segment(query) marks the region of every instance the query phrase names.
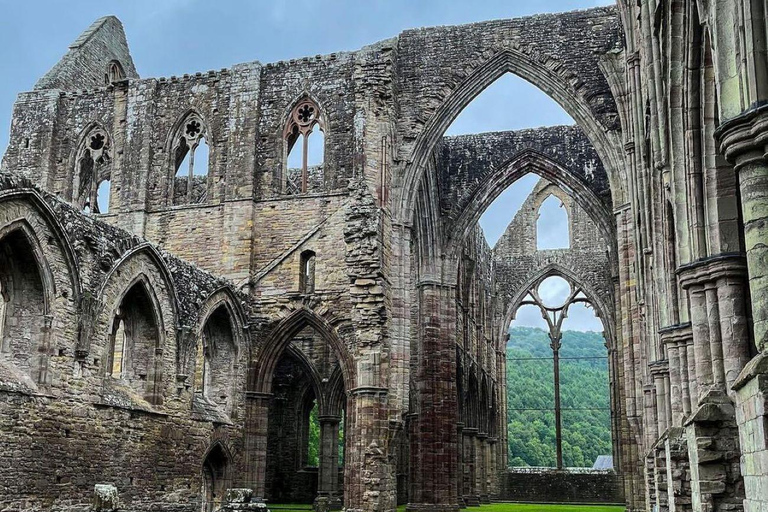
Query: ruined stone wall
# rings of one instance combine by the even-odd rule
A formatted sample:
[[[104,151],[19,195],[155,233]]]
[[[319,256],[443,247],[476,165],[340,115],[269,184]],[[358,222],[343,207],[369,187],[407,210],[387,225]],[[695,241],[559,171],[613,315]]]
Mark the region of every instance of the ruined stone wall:
[[[480,437],[481,417],[489,432],[493,423],[478,406],[498,401],[503,422],[503,394],[486,391],[504,378],[499,342],[510,299],[542,269],[568,271],[590,289],[610,333],[618,468],[630,510],[645,509],[646,500],[717,512],[759,507],[768,451],[763,433],[766,331],[766,240],[765,83],[765,9],[761,2],[659,2],[644,1],[607,8],[409,31],[361,50],[272,64],[249,63],[182,77],[139,79],[118,20],[98,19],[30,92],[21,93],[14,109],[0,202],[4,313],[0,366],[3,434],[10,433],[11,449],[0,452],[0,503],[12,509],[86,509],[93,484],[105,478],[116,484],[127,509],[199,510],[200,466],[208,448],[234,454],[231,473],[261,496],[265,489],[274,369],[295,335],[310,324],[333,350],[347,391],[346,506],[352,510],[391,510],[410,482],[411,509],[450,508],[498,495],[505,450]],[[581,126],[444,138],[443,132],[472,98],[505,72],[514,72],[550,94]],[[533,171],[563,192],[574,220],[571,251],[533,251],[532,208],[527,208],[491,255],[475,225],[480,214],[508,184]],[[195,347],[205,317],[226,302],[237,342],[236,363],[220,372],[236,381],[224,401],[197,397],[194,387]],[[293,106],[306,99],[320,107],[326,158],[311,174],[308,194],[286,191],[286,124]],[[145,346],[131,379],[106,378],[114,314],[129,285],[145,286],[154,317],[139,315]],[[194,204],[187,204],[176,171],[179,142],[190,120],[198,121],[210,148],[209,174],[195,179]],[[99,157],[97,179],[111,182],[109,214],[81,215],[85,154]],[[307,250],[316,253],[314,291],[300,291],[301,257]],[[478,432],[456,432],[472,407]],[[193,265],[230,280],[221,282]]]
[[[124,510],[143,510],[152,506],[164,511],[199,506],[200,464],[208,449],[218,441],[231,453],[239,451],[242,442],[243,386],[238,385],[230,409],[215,409],[207,414],[196,413],[192,408],[194,361],[190,356],[201,339],[183,334],[202,330],[208,305],[230,285],[127,233],[83,214],[17,176],[4,174],[0,196],[0,230],[4,252],[21,247],[14,237],[17,233],[31,241],[47,275],[43,282],[44,292],[50,296],[45,314],[46,324],[39,332],[29,332],[34,351],[42,355],[39,372],[20,364],[12,344],[0,353],[2,428],[5,433],[0,463],[4,469],[0,502],[13,510],[88,510],[95,483],[111,483],[117,487]],[[129,375],[119,378],[109,375],[110,335],[113,315],[130,287],[145,281],[154,299],[143,307],[158,307],[152,313],[158,324],[160,340],[147,356],[152,360],[146,374],[134,382]],[[249,348],[242,336],[243,318],[232,318],[238,345],[231,380],[245,382]],[[16,314],[8,323],[24,324],[30,320]],[[242,462],[232,459],[233,468]]]

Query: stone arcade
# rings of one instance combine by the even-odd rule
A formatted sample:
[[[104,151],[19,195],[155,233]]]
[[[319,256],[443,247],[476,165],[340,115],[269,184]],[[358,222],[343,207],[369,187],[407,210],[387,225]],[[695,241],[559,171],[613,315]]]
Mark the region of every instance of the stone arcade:
[[[254,62],[182,77],[139,78],[120,23],[114,16],[96,20],[31,91],[18,95],[0,185],[0,510],[57,510],[192,511],[250,507],[250,496],[358,511],[391,511],[402,502],[414,511],[452,511],[496,499],[625,500],[630,511],[768,511],[768,27],[765,0],[620,0],[616,7],[410,31],[355,51],[269,64]],[[509,322],[528,293],[550,276],[561,276],[601,316],[608,345],[615,472],[516,472],[507,469],[505,349]],[[508,71],[532,82],[561,105],[579,125],[445,138],[446,128],[475,96]],[[495,248],[488,247],[477,225],[480,215],[505,188],[529,172],[542,178]],[[536,250],[534,225],[538,207],[551,194],[569,211],[569,250]],[[307,468],[307,419],[314,409],[321,427],[317,468]]]

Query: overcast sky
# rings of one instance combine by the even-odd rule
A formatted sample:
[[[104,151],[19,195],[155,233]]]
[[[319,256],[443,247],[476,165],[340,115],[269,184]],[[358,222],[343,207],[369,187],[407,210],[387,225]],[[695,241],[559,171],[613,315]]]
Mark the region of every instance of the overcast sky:
[[[404,29],[426,26],[447,25],[585,8],[613,4],[614,0],[298,0],[289,1],[277,0],[148,0],[114,1],[58,0],[36,1],[0,0],[0,154],[7,145],[12,105],[18,92],[32,89],[35,82],[60,59],[71,42],[98,17],[113,14],[121,18],[138,72],[143,77],[178,75],[227,67],[237,63],[257,60],[265,63],[312,55],[358,49],[364,45],[395,36]],[[450,135],[574,123],[556,103],[525,81],[510,75],[495,82],[464,111],[448,131]],[[529,177],[505,193],[488,209],[481,222],[490,244],[494,244],[537,180]]]

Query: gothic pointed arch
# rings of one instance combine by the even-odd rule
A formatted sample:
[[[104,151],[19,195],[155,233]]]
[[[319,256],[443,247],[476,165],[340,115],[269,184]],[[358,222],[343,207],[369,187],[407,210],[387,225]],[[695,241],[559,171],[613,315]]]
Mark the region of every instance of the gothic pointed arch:
[[[199,344],[205,325],[212,314],[221,308],[224,308],[232,326],[232,331],[235,344],[236,356],[239,358],[244,355],[246,360],[250,360],[250,345],[247,327],[247,317],[243,307],[242,301],[229,286],[223,286],[210,294],[199,310],[194,324],[191,328],[193,335],[180,344],[178,352],[178,373],[188,375],[193,363],[192,358]]]
[[[69,281],[75,302],[79,304],[82,289],[78,263],[71,241],[51,207],[41,196],[38,192],[29,187],[25,189],[8,190],[0,192],[0,204],[13,201],[20,201],[23,206],[23,219],[14,219],[10,223],[21,221],[26,224],[31,233],[39,233],[34,236],[39,238],[43,236],[43,230],[47,230],[52,238],[56,241],[55,245],[61,252],[67,270],[66,274]],[[39,245],[42,251],[44,246]]]
[[[56,284],[45,254],[31,225],[24,218],[12,222],[0,228],[0,289],[2,305],[2,315],[0,319],[0,369],[5,361],[36,383],[48,383],[48,359],[51,330],[53,326],[54,302],[56,295]]]
[[[113,59],[108,63],[105,74],[105,84],[108,85],[117,83],[126,79],[126,73],[123,66],[119,60]]]
[[[213,512],[219,508],[223,501],[226,492],[231,486],[233,478],[233,458],[231,453],[227,446],[220,441],[215,441],[207,450],[202,460],[202,487],[201,491],[202,499],[202,512]]]
[[[564,278],[572,285],[577,286],[584,296],[587,302],[593,306],[597,317],[601,319],[604,327],[606,340],[610,347],[615,346],[616,336],[611,308],[608,303],[602,300],[597,292],[572,271],[556,263],[552,263],[543,268],[525,282],[508,301],[504,318],[500,325],[500,338],[504,339],[507,329],[514,318],[515,314],[532,288],[536,287],[548,278],[556,276]]]
[[[131,261],[143,256],[148,259],[153,269],[157,271],[168,296],[168,300],[172,313],[171,318],[166,320],[169,327],[173,327],[177,326],[178,312],[179,308],[175,284],[171,273],[166,262],[155,246],[148,243],[141,243],[121,256],[112,266],[103,281],[97,294],[98,297],[104,297],[106,288],[115,277],[115,275],[121,273],[124,267],[128,267]]]
[[[186,360],[180,373],[192,375],[193,397],[193,409],[197,409],[198,404],[204,410],[211,405],[228,415],[233,414],[237,390],[237,383],[239,376],[245,373],[241,371],[247,363],[249,348],[244,329],[244,317],[235,296],[228,287],[223,287],[209,297],[201,309],[192,339],[185,342],[193,346],[179,346],[177,353],[180,361],[194,353],[194,363]]]
[[[326,125],[325,114],[319,103],[305,92],[301,97],[294,102],[285,120],[282,137],[284,142],[282,187],[284,192],[288,194],[300,194],[323,191],[324,186],[324,142],[326,134]]]
[[[547,59],[556,64],[557,58],[541,55],[536,60],[519,47],[500,50],[475,69],[452,90],[432,113],[422,130],[417,134],[413,149],[407,158],[396,203],[398,216],[412,215],[419,183],[429,167],[427,163],[435,146],[450,125],[464,108],[483,90],[505,73],[510,72],[519,76],[545,91],[582,127],[597,151],[607,170],[611,189],[615,197],[620,197],[623,189],[622,159],[619,136],[615,133],[607,130],[594,111],[589,100],[559,73],[567,73],[563,65],[544,66],[539,60]]]
[[[330,345],[339,361],[347,390],[354,389],[355,385],[354,367],[351,356],[343,341],[339,338],[336,328],[312,310],[303,307],[294,311],[288,316],[277,323],[271,331],[271,335],[265,340],[263,347],[257,355],[250,386],[251,390],[263,393],[269,393],[272,386],[272,379],[276,365],[296,334],[306,327],[311,327]]]

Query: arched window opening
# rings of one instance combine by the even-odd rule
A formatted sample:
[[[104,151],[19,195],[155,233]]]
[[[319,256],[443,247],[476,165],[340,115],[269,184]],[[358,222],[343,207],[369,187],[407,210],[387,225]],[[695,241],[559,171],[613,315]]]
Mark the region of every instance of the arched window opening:
[[[603,324],[594,312],[586,294],[576,284],[560,276],[550,276],[533,286],[522,300],[511,325],[507,353],[508,419],[509,461],[510,466],[591,467],[602,457],[601,462],[612,455],[610,393],[610,380],[606,342],[603,336]]]
[[[107,133],[99,127],[95,127],[82,140],[76,156],[75,176],[73,186],[73,202],[81,208],[85,213],[106,213],[109,206],[109,190],[111,175],[111,153],[110,140]]]
[[[586,301],[572,304],[563,323],[562,344],[560,351],[560,373],[563,465],[570,468],[592,468],[600,458],[603,469],[612,459],[612,446],[609,363],[606,342],[603,333],[603,324],[596,315],[590,303]]]
[[[507,417],[509,465],[513,467],[553,467],[557,466],[556,445],[554,377],[553,368],[553,355],[546,322],[542,317],[541,311],[536,305],[529,304],[519,307],[509,328],[509,340],[506,347],[507,375]]]
[[[174,140],[176,141],[173,153],[175,173],[173,180],[173,204],[196,204],[206,201],[207,192],[210,158],[210,150],[207,139],[207,128],[201,117],[196,114],[191,114],[179,126],[179,131]]]
[[[299,291],[304,294],[312,294],[315,290],[315,270],[316,256],[314,252],[310,250],[306,250],[301,253],[300,260],[300,268]]]
[[[562,201],[553,195],[549,195],[541,205],[536,223],[537,229],[537,250],[566,249],[570,247],[570,239],[569,218],[567,210]]]
[[[231,487],[230,483],[229,468],[229,460],[224,451],[220,445],[216,445],[209,453],[203,463],[202,470],[202,512],[213,512],[217,510],[221,507],[225,493]]]
[[[236,378],[236,346],[232,321],[226,306],[221,305],[207,319],[197,346],[194,379],[194,387],[196,398],[202,398],[216,405],[228,414],[233,411],[234,389]]]
[[[108,64],[107,68],[107,72],[105,76],[105,84],[107,85],[124,80],[126,76],[123,68],[119,61],[113,60]]]
[[[324,171],[325,129],[324,120],[319,106],[309,98],[305,98],[296,104],[291,113],[284,132],[284,138],[286,146],[285,160],[286,164],[286,180],[285,189],[288,194],[299,194],[322,191],[324,183]]]
[[[42,275],[42,268],[36,255],[33,244],[23,230],[15,230],[0,239],[0,334],[0,355],[5,359],[27,374],[35,381],[40,382],[42,377],[40,365],[40,351],[46,331],[46,290]]]
[[[149,293],[144,284],[140,282],[133,285],[123,298],[114,315],[110,337],[109,355],[107,367],[108,374],[130,386],[137,392],[143,394],[146,400],[155,404],[158,398],[154,396],[154,375],[155,353],[159,345],[159,325]]]

